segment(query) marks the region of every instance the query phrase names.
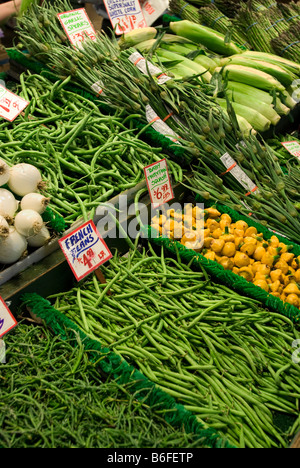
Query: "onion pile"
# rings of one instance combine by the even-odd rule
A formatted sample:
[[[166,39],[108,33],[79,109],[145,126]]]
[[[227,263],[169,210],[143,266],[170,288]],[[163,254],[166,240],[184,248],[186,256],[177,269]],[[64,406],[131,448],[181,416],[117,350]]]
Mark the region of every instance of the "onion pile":
[[[45,211],[50,201],[51,200],[38,192],[43,189],[45,185],[40,172],[36,167],[30,164],[22,163],[9,167],[4,161],[0,159],[0,263],[6,265],[13,264],[23,257],[27,255],[28,247],[38,248],[49,242],[51,235],[43,220],[42,215]]]

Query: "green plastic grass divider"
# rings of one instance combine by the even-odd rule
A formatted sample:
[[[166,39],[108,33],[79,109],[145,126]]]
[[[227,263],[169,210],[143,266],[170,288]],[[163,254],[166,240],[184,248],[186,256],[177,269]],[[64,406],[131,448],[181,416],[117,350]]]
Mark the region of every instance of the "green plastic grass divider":
[[[234,290],[240,294],[259,301],[262,305],[268,309],[279,313],[287,317],[296,324],[300,324],[300,310],[294,306],[283,302],[281,299],[270,294],[264,290],[229,270],[225,270],[224,267],[213,261],[206,258],[201,254],[187,248],[179,242],[162,236],[159,237],[157,231],[148,226],[141,226],[142,235],[147,238],[154,245],[163,246],[166,251],[173,255],[178,256],[185,262],[191,264],[191,267],[198,269],[204,268],[207,273],[215,280]],[[249,217],[242,215],[228,207],[220,203],[208,202],[198,195],[194,198],[196,203],[202,203],[207,207],[215,206],[220,212],[229,214],[234,222],[238,220],[243,220],[250,226],[256,227],[259,233],[262,233],[266,240],[270,239],[274,233]],[[290,241],[286,238],[276,234],[279,240],[287,245],[294,246],[290,251],[297,256],[300,256],[300,245]]]
[[[184,406],[176,403],[175,399],[162,390],[154,383],[147,378],[139,371],[129,364],[122,358],[106,347],[103,347],[100,342],[89,337],[72,321],[54,308],[48,300],[35,293],[27,293],[22,296],[23,304],[29,308],[32,313],[43,320],[46,326],[50,327],[55,334],[60,336],[61,339],[65,339],[75,331],[79,334],[81,340],[84,346],[85,350],[89,350],[89,357],[92,362],[96,363],[105,374],[110,375],[117,379],[119,384],[133,383],[131,390],[135,395],[138,400],[143,402],[158,411],[164,411],[164,420],[174,427],[184,428],[186,432],[195,434],[195,438],[199,441],[204,448],[238,448],[222,437],[213,428],[206,428],[199,422],[194,414],[184,408]],[[104,357],[99,360],[99,353]]]

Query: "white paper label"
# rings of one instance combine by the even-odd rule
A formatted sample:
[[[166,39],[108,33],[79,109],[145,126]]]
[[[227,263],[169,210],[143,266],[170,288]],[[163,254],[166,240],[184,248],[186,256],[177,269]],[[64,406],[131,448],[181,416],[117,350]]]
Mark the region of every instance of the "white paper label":
[[[106,244],[98,231],[93,221],[89,221],[71,233],[59,240],[59,244],[78,282],[98,268],[112,257],[112,255]]]
[[[238,165],[232,157],[227,153],[226,153],[220,158],[227,170],[226,172],[230,172],[233,176],[248,192],[247,194],[254,193],[259,193],[259,189],[258,188],[254,183],[247,175]]]
[[[16,327],[18,323],[17,321],[2,298],[0,296],[0,338],[1,338],[15,327]]]
[[[0,339],[0,365],[2,362],[2,364],[6,362],[6,346],[4,341]]]
[[[0,85],[0,116],[6,120],[13,122],[20,113],[28,106],[29,102],[25,100],[11,92],[7,90],[4,86]]]
[[[149,194],[154,208],[156,208],[165,203],[166,203],[174,198],[171,182],[168,170],[166,158],[144,168],[144,171],[148,188]]]
[[[281,144],[285,147],[288,152],[299,159],[300,159],[300,146],[299,142],[295,141],[290,141],[286,142],[282,142]]]
[[[153,64],[148,60],[146,62],[146,59],[138,52],[134,52],[129,58],[129,59],[142,73],[146,75],[150,75],[157,78],[158,85],[159,84],[163,84],[172,79],[158,67]]]
[[[173,141],[179,144],[180,144],[178,140],[179,138],[177,134],[161,119],[151,107],[150,105],[147,105],[146,110],[146,116],[148,123],[151,123],[153,128],[158,132],[162,134]]]
[[[132,31],[132,30],[146,27],[147,25],[139,0],[132,0],[123,2],[119,0],[103,0],[107,12],[111,22],[113,28],[118,35]]]
[[[168,8],[169,4],[169,0],[140,0],[140,2],[144,15],[147,25],[147,26],[151,26]]]
[[[57,15],[70,41],[74,46],[78,48],[82,48],[82,42],[86,41],[87,39],[96,40],[96,33],[92,24],[84,8],[74,10],[61,13]]]
[[[99,81],[95,83],[91,86],[91,88],[97,95],[98,96],[102,94],[104,94],[103,89],[103,83],[102,83]]]

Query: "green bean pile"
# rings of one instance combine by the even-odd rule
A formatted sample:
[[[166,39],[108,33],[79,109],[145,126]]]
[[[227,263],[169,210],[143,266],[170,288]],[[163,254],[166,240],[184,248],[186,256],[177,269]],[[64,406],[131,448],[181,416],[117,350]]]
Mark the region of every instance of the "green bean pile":
[[[0,364],[0,448],[159,448],[200,447],[201,443],[193,435],[172,427],[163,418],[163,414],[159,414],[142,401],[138,402],[131,388],[134,382],[122,385],[110,377],[101,376],[96,366],[89,361],[89,351],[83,351],[83,344],[76,333],[65,340],[53,335],[49,329],[21,322],[18,327],[5,337],[7,351],[6,364]]]
[[[99,203],[108,201],[112,197],[144,180],[144,167],[167,156],[161,154],[162,148],[153,148],[141,140],[132,120],[139,117],[135,114],[125,117],[123,111],[115,111],[110,115],[103,114],[96,104],[66,89],[69,80],[53,83],[44,77],[28,73],[21,76],[21,85],[15,92],[30,102],[24,114],[19,116],[12,124],[5,121],[0,125],[0,157],[11,165],[22,162],[33,164],[40,169],[47,184],[45,195],[51,198],[51,210],[62,216],[69,225],[82,216],[87,220],[92,217]],[[182,169],[176,162],[167,161],[172,179],[177,182],[182,180]]]
[[[109,266],[101,267],[107,283],[99,284],[94,276],[68,292],[49,297],[55,308],[69,317],[83,330],[135,366],[160,387],[196,414],[202,423],[215,429],[236,446],[252,448],[286,447],[300,425],[299,408],[300,388],[299,384],[300,366],[292,361],[292,344],[300,335],[291,321],[284,316],[262,309],[257,301],[243,297],[223,286],[212,283],[204,272],[192,270],[178,259],[164,258],[164,251],[157,255],[149,245],[150,253],[144,249],[141,254],[135,249],[130,250],[128,256],[119,258],[116,253]],[[276,427],[275,420],[278,414],[290,418],[290,426],[284,430]]]

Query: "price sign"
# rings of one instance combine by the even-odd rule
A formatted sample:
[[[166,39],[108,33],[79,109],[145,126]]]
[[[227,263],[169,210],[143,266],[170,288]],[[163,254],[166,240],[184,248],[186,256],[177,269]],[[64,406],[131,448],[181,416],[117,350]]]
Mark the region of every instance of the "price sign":
[[[0,296],[0,338],[1,338],[15,327],[17,326],[17,322],[13,315],[2,298]]]
[[[286,148],[289,153],[296,157],[300,159],[300,146],[299,142],[295,141],[290,141],[286,142],[282,142],[282,145]]]
[[[29,102],[25,100],[11,92],[7,90],[4,86],[0,85],[0,116],[9,121],[13,122],[20,113],[28,106]]]
[[[168,0],[140,0],[141,5],[147,25],[150,26],[168,9],[169,4]]]
[[[173,199],[174,197],[173,191],[167,165],[166,159],[163,159],[144,168],[144,171],[148,188],[148,189],[153,207],[156,208],[161,205]]]
[[[60,246],[77,280],[80,281],[107,261],[112,258],[112,255],[97,229],[93,221],[89,221],[71,233],[59,240]]]
[[[106,9],[112,25],[115,30],[116,34],[120,35],[124,33],[127,33],[135,29],[147,27],[147,25],[139,0],[133,0],[122,2],[119,0],[104,0],[104,4]]]
[[[96,33],[92,24],[84,8],[74,10],[61,13],[57,15],[71,43],[76,47],[81,48],[81,43],[88,39],[96,40]]]

